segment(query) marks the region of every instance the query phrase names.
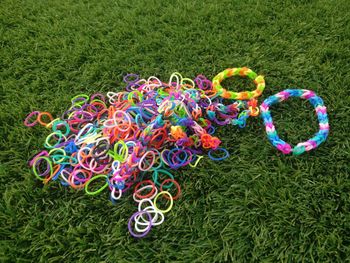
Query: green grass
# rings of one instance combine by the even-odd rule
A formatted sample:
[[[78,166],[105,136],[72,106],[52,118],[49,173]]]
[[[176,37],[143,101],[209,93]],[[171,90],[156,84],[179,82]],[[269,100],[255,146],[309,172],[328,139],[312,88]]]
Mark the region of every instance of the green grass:
[[[1,120],[0,213],[0,262],[7,262],[162,262],[166,261],[191,262],[236,261],[241,262],[344,262],[350,260],[350,243],[349,108],[350,15],[350,2],[346,0],[332,1],[186,1],[108,0],[80,1],[3,0],[0,4],[0,75],[1,97],[0,116]],[[211,78],[227,67],[247,66],[265,77],[267,85],[263,98],[287,88],[297,87],[315,90],[324,100],[328,108],[331,130],[329,138],[318,150],[297,157],[280,155],[268,142],[260,118],[250,119],[247,127],[241,131],[235,127],[219,128],[218,134],[231,154],[230,158],[222,162],[202,161],[196,169],[187,168],[175,173],[183,189],[183,198],[177,201],[162,226],[153,229],[147,238],[140,240],[132,239],[127,230],[127,220],[136,208],[129,196],[114,206],[108,200],[107,192],[95,198],[63,187],[54,182],[44,187],[31,173],[26,163],[29,157],[41,148],[48,131],[40,127],[26,128],[21,122],[31,110],[50,111],[55,117],[68,106],[71,96],[81,93],[116,91],[123,89],[122,76],[133,71],[145,77],[154,75],[166,80],[174,70],[192,78],[201,72]],[[317,130],[317,122],[310,105],[295,99],[273,108],[273,116],[280,135],[293,144],[311,137]],[[230,80],[224,83],[231,88],[238,80]]]

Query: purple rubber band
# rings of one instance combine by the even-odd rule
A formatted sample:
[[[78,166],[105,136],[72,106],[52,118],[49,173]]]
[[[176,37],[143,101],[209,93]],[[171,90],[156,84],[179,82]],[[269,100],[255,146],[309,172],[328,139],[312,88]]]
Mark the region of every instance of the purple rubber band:
[[[133,214],[129,220],[128,224],[128,228],[131,235],[136,238],[141,238],[147,235],[151,229],[152,227],[152,218],[149,212],[142,210],[143,211],[139,211]],[[147,215],[149,224],[146,229],[142,234],[138,234],[134,233],[131,225],[133,220],[134,220],[136,216],[142,215],[145,214]]]

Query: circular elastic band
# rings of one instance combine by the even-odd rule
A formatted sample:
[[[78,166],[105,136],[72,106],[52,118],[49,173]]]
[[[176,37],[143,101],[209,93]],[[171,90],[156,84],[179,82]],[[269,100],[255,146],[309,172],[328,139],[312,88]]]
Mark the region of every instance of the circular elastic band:
[[[149,212],[147,211],[142,210],[135,213],[131,216],[128,222],[128,227],[129,231],[132,236],[137,238],[141,238],[147,235],[150,230],[151,230],[152,224],[152,218]],[[141,215],[146,214],[148,218],[148,221],[149,223],[147,227],[142,234],[137,234],[133,231],[132,226],[132,221],[135,221],[135,218],[139,216],[143,216]]]
[[[165,214],[166,213],[170,211],[172,209],[173,205],[173,200],[172,196],[169,192],[165,191],[162,191],[158,193],[154,199],[154,207],[159,211]],[[157,200],[159,196],[161,196],[162,195],[168,195],[168,196],[170,199],[170,204],[168,208],[163,210],[164,209],[159,209],[157,206]]]
[[[91,182],[92,182],[100,178],[103,178],[107,180],[109,176],[101,174],[103,175],[98,175],[94,176],[88,181],[87,182],[85,185],[85,192],[89,195],[96,195],[100,193],[106,188],[108,187],[108,182],[106,181],[104,185],[98,189],[94,191],[89,191],[88,188]]]

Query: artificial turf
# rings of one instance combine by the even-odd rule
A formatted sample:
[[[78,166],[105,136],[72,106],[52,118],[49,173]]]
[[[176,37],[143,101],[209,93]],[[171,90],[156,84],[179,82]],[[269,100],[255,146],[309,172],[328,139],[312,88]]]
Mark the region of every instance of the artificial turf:
[[[214,262],[219,261],[258,262],[343,262],[350,260],[349,103],[349,88],[350,4],[349,0],[327,1],[168,1],[137,0],[52,1],[30,0],[26,1],[4,0],[0,2],[0,75],[1,95],[0,118],[1,122],[0,211],[0,262]],[[94,198],[52,182],[45,187],[32,175],[27,165],[27,159],[43,147],[43,142],[49,131],[41,127],[27,128],[22,124],[26,114],[34,110],[49,111],[56,117],[69,105],[71,97],[80,93],[119,91],[123,88],[122,77],[131,72],[147,77],[154,74],[165,81],[174,70],[192,78],[201,73],[211,78],[227,67],[247,66],[265,77],[267,86],[262,99],[286,88],[298,87],[315,90],[323,99],[328,108],[331,130],[328,141],[315,151],[299,156],[283,156],[269,144],[260,118],[249,119],[247,127],[243,129],[231,126],[217,129],[217,133],[230,153],[230,158],[221,162],[214,162],[207,158],[194,169],[188,168],[174,172],[182,187],[183,196],[168,215],[164,224],[152,230],[149,236],[141,240],[132,239],[127,230],[127,220],[136,209],[130,196],[113,206],[108,200],[107,192]],[[318,130],[317,121],[310,105],[297,99],[273,107],[273,116],[280,136],[293,144],[311,137]],[[235,79],[223,82],[230,89],[253,89],[253,84]]]

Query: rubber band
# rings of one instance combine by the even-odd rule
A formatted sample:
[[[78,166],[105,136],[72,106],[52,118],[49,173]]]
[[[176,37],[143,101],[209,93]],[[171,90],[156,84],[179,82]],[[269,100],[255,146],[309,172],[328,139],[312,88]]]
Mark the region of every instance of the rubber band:
[[[100,193],[105,189],[108,187],[108,182],[106,181],[104,185],[98,189],[94,191],[89,191],[88,188],[90,184],[94,181],[98,179],[103,178],[107,180],[109,176],[101,174],[103,175],[97,175],[91,178],[85,185],[85,192],[89,195],[96,195]]]
[[[209,150],[208,155],[210,158],[211,159],[215,161],[220,161],[225,159],[229,157],[229,154],[227,150],[223,148],[218,148],[214,151],[218,152],[216,151],[220,151],[224,153],[225,154],[221,157],[215,157],[211,154],[213,154],[213,150]]]
[[[49,177],[51,176],[53,172],[52,163],[50,159],[48,157],[44,156],[40,156],[36,158],[35,159],[33,163],[32,168],[34,174],[39,180],[43,181],[46,179],[41,177],[47,175],[47,170],[49,173]],[[37,170],[37,166],[41,160],[46,161],[47,167],[47,168],[46,172],[39,174],[38,174]]]
[[[152,224],[152,219],[150,213],[146,211],[139,211],[135,213],[130,217],[130,218],[128,222],[128,228],[131,235],[136,238],[141,238],[147,235],[150,230],[151,230]],[[133,231],[132,226],[132,221],[136,219],[134,218],[140,215],[144,215],[142,214],[146,214],[148,218],[149,223],[147,227],[143,232],[142,234],[138,234]]]
[[[26,117],[24,121],[24,125],[28,127],[32,127],[36,125],[38,122],[38,117],[40,113],[39,111],[34,111],[32,112]],[[36,120],[30,123],[30,119],[34,116],[36,116],[35,119]]]
[[[172,196],[169,192],[165,191],[162,191],[160,192],[155,196],[154,201],[154,205],[155,209],[165,214],[166,213],[167,213],[172,209],[173,205],[173,200]],[[170,199],[170,204],[168,208],[166,209],[161,209],[157,207],[157,201],[159,197],[160,196],[162,195],[167,195]]]
[[[52,123],[53,118],[49,112],[40,112],[39,111],[37,120],[39,123],[40,124],[46,127],[48,123],[49,124],[51,121]],[[47,123],[42,120],[43,116],[47,116],[48,119],[49,117],[49,122],[47,122]]]
[[[140,182],[135,186],[134,193],[135,197],[140,198],[138,199],[150,198],[157,190],[157,189],[154,182],[150,180],[145,180]],[[144,185],[141,189],[140,187],[143,183],[144,184],[147,183],[147,185],[145,186],[151,186],[151,190],[148,194],[144,195],[139,194],[144,190],[148,188],[150,187],[148,187],[146,188]]]
[[[181,195],[181,189],[179,184],[173,179],[167,179],[165,180],[164,180],[160,186],[160,191],[163,192],[164,192],[163,188],[166,188],[168,191],[172,186],[173,185],[175,185],[177,189],[177,193],[174,197],[173,195],[172,198],[173,200],[177,200]],[[170,186],[166,187],[165,186],[166,183],[170,182],[171,182],[171,185]],[[164,195],[165,198],[169,200],[171,199],[166,195]]]

